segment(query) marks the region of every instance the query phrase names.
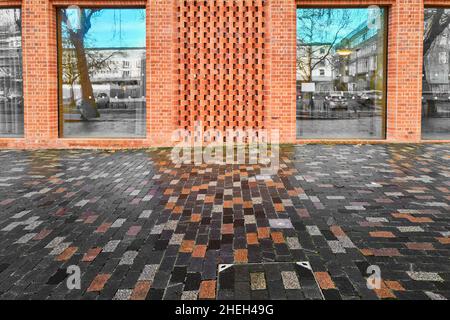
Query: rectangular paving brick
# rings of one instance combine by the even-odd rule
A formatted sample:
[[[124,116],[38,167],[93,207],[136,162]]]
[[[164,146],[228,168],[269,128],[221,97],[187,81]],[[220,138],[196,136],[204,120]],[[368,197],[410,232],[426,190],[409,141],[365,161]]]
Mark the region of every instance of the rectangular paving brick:
[[[87,290],[87,292],[98,292],[102,290],[103,290],[104,286],[111,276],[110,274],[98,274],[91,283]]]
[[[198,295],[199,299],[215,299],[216,295],[216,281],[214,280],[210,280],[206,281],[202,281],[200,285],[199,293]]]

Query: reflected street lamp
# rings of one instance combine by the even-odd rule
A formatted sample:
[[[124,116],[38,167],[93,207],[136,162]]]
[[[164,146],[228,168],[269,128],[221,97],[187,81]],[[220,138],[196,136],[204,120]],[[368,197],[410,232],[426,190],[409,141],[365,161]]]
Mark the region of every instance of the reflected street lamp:
[[[340,56],[346,57],[352,54],[353,51],[349,49],[340,49],[335,52]]]

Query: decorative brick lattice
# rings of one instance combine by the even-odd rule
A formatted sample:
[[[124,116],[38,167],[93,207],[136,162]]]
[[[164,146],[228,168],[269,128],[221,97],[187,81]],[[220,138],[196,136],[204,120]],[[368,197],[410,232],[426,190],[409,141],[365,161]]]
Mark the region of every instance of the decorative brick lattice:
[[[195,123],[201,120],[204,130],[213,129],[224,131],[228,129],[253,129],[264,128],[265,123],[264,92],[265,72],[264,56],[265,48],[265,5],[263,0],[185,0],[177,2],[176,21],[178,46],[176,52],[177,95],[177,125],[182,128],[192,130]]]

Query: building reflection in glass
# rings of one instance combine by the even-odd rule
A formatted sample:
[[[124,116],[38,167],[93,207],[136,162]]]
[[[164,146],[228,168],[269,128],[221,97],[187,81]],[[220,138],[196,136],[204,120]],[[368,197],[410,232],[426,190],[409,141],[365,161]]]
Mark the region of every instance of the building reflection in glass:
[[[0,9],[0,137],[21,137],[24,133],[23,87],[22,68],[22,47],[21,24],[21,9]]]
[[[362,9],[342,9],[310,8],[297,10],[297,138],[322,138],[335,139],[344,138],[377,139],[384,138],[385,116],[385,10],[381,7]]]
[[[95,8],[91,9],[74,7],[59,9],[60,33],[60,96],[60,130],[63,137],[82,137],[129,138],[146,137],[146,105],[145,90],[146,86],[145,9],[111,9]]]
[[[450,49],[450,9],[438,8],[425,8],[425,15],[424,53],[423,76],[422,113],[422,137],[425,139],[450,139],[450,61],[449,57]]]

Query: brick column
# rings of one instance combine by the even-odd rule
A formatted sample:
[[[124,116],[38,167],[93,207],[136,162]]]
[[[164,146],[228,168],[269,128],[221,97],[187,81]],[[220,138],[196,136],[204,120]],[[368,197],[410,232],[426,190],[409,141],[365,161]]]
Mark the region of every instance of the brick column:
[[[147,116],[147,137],[152,146],[162,145],[166,146],[170,145],[171,134],[175,128],[174,112],[175,108],[173,97],[175,92],[174,69],[173,51],[174,45],[174,36],[175,6],[174,1],[180,0],[148,0],[147,5],[147,94],[148,111]]]
[[[387,140],[398,142],[416,142],[421,140],[421,110],[422,74],[423,46],[423,0],[398,0],[390,7],[389,22],[388,51],[388,84],[387,91],[388,95],[387,104]]]
[[[267,67],[267,93],[268,115],[267,128],[280,129],[280,141],[283,143],[294,143],[296,138],[296,45],[296,3],[292,0],[269,0],[266,20],[267,28],[267,55],[266,59]]]
[[[23,45],[23,64],[24,98],[25,145],[49,145],[51,140],[58,138],[58,109],[57,86],[57,63],[56,40],[56,14],[49,1],[35,0],[27,0],[22,2],[22,23]]]

